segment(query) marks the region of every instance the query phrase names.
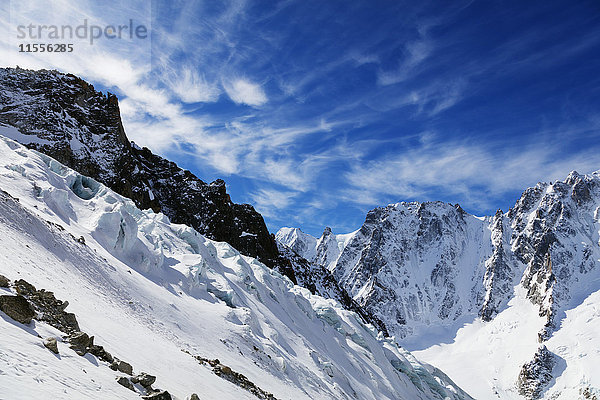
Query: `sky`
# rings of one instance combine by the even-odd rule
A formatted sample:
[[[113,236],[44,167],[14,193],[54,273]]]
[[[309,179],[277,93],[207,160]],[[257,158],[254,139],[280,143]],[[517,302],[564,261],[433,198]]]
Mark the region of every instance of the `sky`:
[[[572,169],[586,174],[600,169],[600,1],[311,1],[92,1],[2,0],[0,8],[0,65],[28,68],[54,68],[80,76],[102,90],[118,94],[125,131],[129,138],[188,169],[205,181],[224,178],[233,201],[254,204],[273,232],[283,226],[294,226],[318,237],[327,225],[340,234],[360,228],[368,209],[402,201],[441,201],[458,204],[474,215],[491,215],[499,208],[507,212],[524,190],[540,181],[563,180]],[[98,38],[91,45],[88,38],[43,38],[48,43],[74,43],[72,53],[19,53],[19,44],[41,42],[39,38],[18,38],[18,25],[80,25],[84,22],[102,27],[132,23],[147,28],[147,37]]]

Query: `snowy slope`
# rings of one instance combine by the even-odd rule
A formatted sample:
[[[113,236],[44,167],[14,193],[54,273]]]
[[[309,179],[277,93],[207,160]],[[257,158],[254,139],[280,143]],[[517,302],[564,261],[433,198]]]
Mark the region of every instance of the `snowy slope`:
[[[571,398],[588,393],[590,398],[600,390],[600,376],[588,367],[598,363],[596,343],[600,342],[600,330],[594,329],[598,324],[598,292],[600,288],[600,171],[589,175],[573,172],[563,181],[539,184],[526,190],[515,206],[506,213],[499,211],[492,217],[475,217],[463,211],[459,206],[439,202],[394,204],[369,211],[361,230],[352,234],[333,263],[327,259],[320,265],[328,267],[358,303],[381,320],[400,343],[428,361],[440,366],[460,385],[478,398]],[[330,241],[329,248],[322,253],[338,254],[340,241]]]
[[[276,240],[280,243],[288,247],[309,261],[313,261],[316,254],[317,239],[310,235],[303,232],[298,228],[294,228],[282,227],[276,234]]]
[[[68,311],[76,314],[82,330],[95,336],[95,340],[115,356],[130,363],[136,372],[144,371],[157,376],[156,385],[180,399],[197,392],[201,399],[240,399],[256,397],[224,379],[183,351],[221,362],[280,399],[402,399],[469,398],[436,368],[419,363],[412,355],[361,322],[355,314],[342,309],[337,302],[312,295],[254,259],[241,255],[228,244],[208,240],[187,226],[171,224],[164,215],[138,209],[131,202],[94,181],[76,173],[48,157],[29,150],[9,139],[0,138],[0,273],[13,280],[23,279],[38,287],[53,291],[57,298],[69,301]],[[114,382],[118,374],[90,355],[78,357],[63,343],[59,343],[60,356],[54,355],[41,346],[41,337],[61,335],[46,324],[36,321],[25,327],[0,312],[2,339],[0,346],[0,394],[11,399],[48,398],[140,398]]]

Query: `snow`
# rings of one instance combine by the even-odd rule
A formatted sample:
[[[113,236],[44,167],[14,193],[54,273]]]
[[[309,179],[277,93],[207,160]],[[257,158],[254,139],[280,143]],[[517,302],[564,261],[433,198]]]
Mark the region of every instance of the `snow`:
[[[29,326],[22,325],[1,313],[0,334],[2,341],[0,348],[0,397],[4,399],[20,399],[43,398],[52,399],[97,398],[100,392],[109,399],[139,399],[138,395],[115,383],[115,376],[120,375],[101,365],[92,356],[80,357],[65,344],[59,341],[58,346],[60,354],[55,356],[42,345],[43,339],[39,337],[60,337],[61,332],[42,323],[34,322]]]
[[[318,241],[316,263],[328,267],[357,302],[384,322],[389,332],[396,335],[397,341],[420,359],[442,369],[458,385],[476,398],[521,399],[516,385],[521,366],[531,361],[540,346],[545,345],[557,361],[552,373],[553,378],[542,393],[544,399],[571,399],[581,397],[583,392],[600,395],[600,374],[595,372],[600,362],[600,253],[600,182],[598,172],[590,175],[571,174],[566,181],[539,185],[526,191],[515,207],[507,214],[498,213],[492,217],[471,216],[451,205],[439,202],[415,203],[398,203],[370,211],[362,228],[340,246],[340,235],[324,234]],[[546,250],[539,245],[548,231],[556,239]],[[492,301],[492,310],[484,322],[480,317],[486,301]],[[300,239],[281,234],[278,239],[291,247]]]
[[[337,302],[314,296],[252,258],[243,256],[228,244],[210,241],[187,226],[172,224],[164,215],[137,209],[131,201],[48,158],[0,136],[0,188],[9,194],[0,193],[0,273],[11,279],[24,279],[39,288],[53,291],[58,299],[69,301],[68,311],[76,314],[82,330],[95,337],[95,342],[117,357],[132,364],[135,373],[143,371],[157,376],[155,387],[168,390],[178,400],[195,393],[206,399],[250,399],[256,397],[218,376],[183,351],[222,362],[280,399],[328,399],[332,398],[393,399],[468,398],[433,367],[419,363],[411,354],[363,323],[354,313],[343,310]],[[41,336],[61,336],[40,322],[20,327],[1,312],[0,327],[3,339],[0,343],[0,393],[12,399],[48,398],[140,398],[115,383],[117,374],[96,358],[75,356],[62,342],[60,359],[41,346]],[[85,245],[74,239],[84,237]]]
[[[35,135],[27,135],[23,134],[16,128],[12,126],[8,125],[0,124],[0,135],[10,138],[24,144],[36,143],[37,144],[50,144],[52,143]]]
[[[412,351],[418,358],[435,365],[447,373],[459,386],[467,388],[472,396],[479,399],[522,399],[516,391],[515,384],[521,366],[532,358],[538,348],[537,333],[544,326],[545,320],[538,316],[538,308],[525,297],[525,290],[518,286],[508,308],[497,316],[491,322],[486,323],[478,319],[466,324],[458,330],[455,337],[448,343],[437,344],[420,351]]]

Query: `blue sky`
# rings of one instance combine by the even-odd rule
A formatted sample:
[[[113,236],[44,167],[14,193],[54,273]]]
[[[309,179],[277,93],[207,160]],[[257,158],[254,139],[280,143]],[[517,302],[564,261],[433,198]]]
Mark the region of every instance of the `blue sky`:
[[[150,27],[151,41],[118,44],[105,40],[62,57],[14,54],[14,39],[0,43],[5,61],[27,67],[53,67],[79,75],[119,95],[127,136],[185,167],[207,181],[223,177],[234,201],[252,203],[264,216],[272,232],[283,226],[297,226],[318,237],[326,225],[341,233],[359,228],[368,209],[393,202],[436,200],[460,204],[467,211],[480,216],[513,206],[523,189],[540,181],[563,179],[572,169],[584,173],[600,170],[600,3],[596,1],[466,1],[462,2],[340,1],[208,1],[107,2],[113,5],[100,7],[85,1],[74,8],[68,1],[39,2],[25,1],[4,5],[3,27],[13,36],[15,24],[25,20],[52,23],[81,20],[81,16],[107,24],[134,18]]]

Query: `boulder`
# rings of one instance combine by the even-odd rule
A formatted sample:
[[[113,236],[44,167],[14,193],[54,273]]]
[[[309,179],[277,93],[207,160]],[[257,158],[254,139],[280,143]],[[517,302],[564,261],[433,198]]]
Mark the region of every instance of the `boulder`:
[[[54,337],[49,337],[44,340],[43,345],[51,351],[56,354],[58,354],[59,353],[57,343],[57,339]]]
[[[72,348],[78,355],[82,356],[88,352],[88,348],[93,345],[93,337],[89,337],[86,333],[82,332],[76,332],[71,335],[68,338],[70,344],[70,348]]]
[[[135,391],[133,385],[127,377],[118,377],[117,379],[117,383],[133,391]]]
[[[31,305],[24,297],[19,295],[15,296],[9,295],[2,295],[0,298],[0,310],[1,310],[14,320],[24,324],[29,324],[35,316],[35,311]]]
[[[142,396],[142,399],[147,400],[172,400],[172,398],[170,394],[166,391],[160,391],[144,396]]]
[[[131,382],[140,384],[144,387],[149,387],[156,381],[156,377],[151,375],[144,372],[141,373],[131,378]]]
[[[191,395],[187,400],[200,400],[197,394],[196,395],[195,393]]]
[[[133,374],[133,370],[132,366],[128,363],[124,361],[119,360],[117,364],[117,370],[126,374],[131,375]]]
[[[32,285],[22,279],[19,280],[15,282],[15,287],[17,291],[18,294],[25,296],[32,294],[36,292],[36,288]]]
[[[97,345],[90,345],[88,349],[89,353],[90,353],[102,360],[111,363],[115,360],[114,359],[111,354],[104,349],[103,346]]]
[[[224,365],[220,365],[216,368],[219,368],[221,373],[228,375],[231,375],[232,373],[232,371],[230,367]]]

